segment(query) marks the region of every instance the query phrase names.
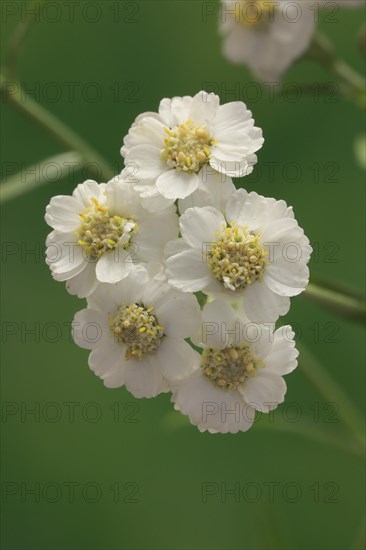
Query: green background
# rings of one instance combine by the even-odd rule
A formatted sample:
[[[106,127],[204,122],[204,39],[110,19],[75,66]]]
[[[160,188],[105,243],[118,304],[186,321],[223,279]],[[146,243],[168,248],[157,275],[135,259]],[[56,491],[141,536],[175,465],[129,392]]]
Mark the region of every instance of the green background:
[[[44,220],[44,210],[53,194],[69,194],[84,177],[80,173],[19,197],[3,206],[2,311],[3,347],[2,378],[2,541],[4,549],[178,550],[361,549],[364,482],[362,460],[354,454],[336,397],[326,399],[311,385],[301,367],[287,378],[287,401],[275,412],[272,423],[262,417],[248,433],[233,435],[201,434],[173,409],[166,394],[152,400],[136,400],[123,389],[107,390],[87,366],[87,352],[70,342],[68,325],[84,302],[67,294],[63,284],[54,283],[43,259],[45,238],[49,230]],[[76,131],[106,157],[117,172],[123,167],[118,148],[137,114],[155,110],[162,97],[193,95],[208,83],[218,91],[223,102],[234,100],[232,90],[239,85],[235,99],[246,101],[267,140],[259,153],[259,167],[245,181],[246,188],[290,203],[317,252],[311,261],[311,272],[361,289],[364,266],[364,175],[354,156],[354,141],[363,132],[364,118],[356,106],[339,97],[305,95],[297,101],[279,94],[271,102],[265,89],[261,98],[253,99],[259,88],[247,85],[253,80],[245,67],[232,65],[222,57],[216,14],[203,21],[201,1],[168,1],[108,2],[95,2],[102,12],[97,23],[87,22],[97,14],[89,2],[75,2],[75,18],[72,22],[62,1],[61,18],[51,9],[32,26],[19,59],[20,81],[30,90],[39,88],[39,102]],[[363,328],[328,311],[301,296],[294,299],[286,321],[294,323],[300,344],[306,344],[358,409],[362,410],[364,397]],[[13,163],[19,169],[66,150],[31,121],[3,102],[2,165],[4,171]],[[333,40],[341,56],[361,72],[364,63],[356,45],[363,10],[341,10],[336,23],[322,22],[320,26]],[[331,74],[304,59],[289,71],[284,82],[334,81]],[[2,13],[4,47],[21,17],[25,2],[14,2],[18,13],[6,17]],[[92,81],[102,93],[98,101],[88,101],[87,94],[93,94]],[[52,102],[50,83],[55,83],[62,96]],[[298,181],[292,182],[291,162],[302,171]],[[67,82],[78,82],[73,99],[68,96]],[[40,485],[40,498],[23,492]],[[212,494],[203,499],[204,483],[210,483]],[[75,482],[75,498],[70,498],[68,484]],[[38,406],[39,417],[24,412]],[[272,182],[269,163],[277,163]],[[236,486],[240,492],[236,496],[225,492]],[[38,326],[39,337],[25,332]],[[70,403],[74,402],[74,419],[69,417]],[[270,498],[268,484],[274,484],[274,498]],[[309,437],[302,436],[303,426],[309,427]],[[301,411],[301,418],[293,422],[294,412]],[[339,447],[328,442],[328,436],[339,443]]]

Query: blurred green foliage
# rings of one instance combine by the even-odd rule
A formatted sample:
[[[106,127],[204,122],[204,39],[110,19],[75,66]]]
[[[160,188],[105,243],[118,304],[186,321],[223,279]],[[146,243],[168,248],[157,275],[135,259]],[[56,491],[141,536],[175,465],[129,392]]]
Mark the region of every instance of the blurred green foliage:
[[[4,411],[2,427],[3,549],[16,550],[179,550],[294,550],[362,549],[361,523],[364,482],[362,461],[346,449],[349,435],[339,419],[343,411],[328,403],[310,384],[299,367],[288,379],[287,402],[274,413],[272,424],[262,417],[248,433],[233,436],[202,434],[171,408],[168,395],[137,401],[124,390],[107,390],[87,366],[87,351],[78,348],[70,341],[68,324],[84,302],[68,295],[63,285],[53,281],[43,259],[44,241],[49,230],[42,216],[52,195],[70,193],[83,176],[77,173],[5,204],[2,217],[3,262],[2,311],[3,345],[2,397]],[[356,106],[330,94],[304,94],[299,100],[278,94],[270,102],[267,90],[254,100],[259,91],[245,67],[231,65],[222,57],[216,15],[202,21],[203,2],[146,0],[127,2],[75,2],[73,22],[64,2],[50,2],[62,7],[59,21],[51,10],[30,30],[19,59],[19,77],[31,96],[75,130],[108,160],[117,172],[123,167],[118,148],[137,114],[156,110],[161,97],[192,95],[204,87],[218,91],[223,101],[232,101],[234,88],[240,86],[236,98],[247,102],[266,139],[253,175],[239,182],[248,189],[288,201],[314,246],[311,273],[361,289],[364,267],[364,173],[355,158],[354,142],[365,126]],[[286,321],[295,324],[300,342],[307,345],[360,411],[364,400],[363,328],[324,310],[302,297],[296,298]],[[29,120],[3,103],[2,170],[22,169],[66,150]],[[361,72],[364,63],[357,48],[361,11],[340,11],[337,23],[321,22],[320,27],[333,40],[341,56]],[[333,75],[307,61],[301,61],[286,75],[285,83],[333,82]],[[20,19],[24,2],[2,2],[16,7],[15,14],[3,14],[2,52]],[[304,424],[324,433],[324,441],[300,435]],[[23,492],[39,483],[40,498]],[[329,443],[328,436],[346,444],[344,450]],[[40,417],[25,413],[25,408],[39,407]],[[285,433],[275,427],[287,418]],[[34,327],[39,337],[26,332]],[[235,487],[239,494],[224,493]],[[70,482],[75,482],[73,499]]]

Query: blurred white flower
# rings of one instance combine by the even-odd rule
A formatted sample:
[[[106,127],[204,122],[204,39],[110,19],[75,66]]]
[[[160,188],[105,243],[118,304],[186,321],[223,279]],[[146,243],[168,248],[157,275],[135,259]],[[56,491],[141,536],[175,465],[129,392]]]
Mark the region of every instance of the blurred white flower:
[[[242,188],[233,193],[225,208],[225,214],[213,207],[195,207],[187,209],[180,219],[180,230],[182,238],[168,243],[166,247],[166,271],[169,283],[176,288],[185,292],[202,291],[206,294],[222,298],[232,303],[240,301],[248,317],[253,321],[260,323],[276,321],[279,316],[287,313],[290,305],[289,297],[300,294],[306,287],[309,277],[308,263],[312,249],[307,238],[294,217],[293,211],[285,202],[261,196],[254,192],[248,193]]]
[[[257,160],[255,153],[263,144],[262,131],[254,126],[252,115],[243,102],[233,102],[220,106],[219,96],[201,91],[193,97],[175,97],[171,99],[164,99],[160,102],[159,113],[143,113],[136,119],[124,141],[121,153],[125,160],[126,169],[138,178],[136,188],[144,199],[154,198],[153,208],[157,209],[166,207],[167,202],[185,198],[192,194],[202,183],[205,173],[203,169],[209,165],[216,171],[234,177],[244,176],[251,173]],[[162,197],[159,204],[158,196]]]
[[[223,52],[229,61],[247,65],[258,80],[269,83],[278,82],[283,74],[297,58],[303,54],[310,44],[316,25],[318,15],[317,11],[326,5],[336,7],[360,7],[364,5],[364,0],[337,0],[333,3],[326,0],[311,1],[305,0],[288,2],[288,0],[222,0],[220,14],[220,32],[224,35]]]
[[[200,364],[189,377],[182,380],[173,387],[172,400],[175,404],[175,408],[189,417],[192,424],[197,425],[200,431],[209,431],[213,433],[235,433],[248,430],[253,423],[255,411],[268,412],[273,410],[284,401],[286,386],[283,376],[296,369],[298,352],[295,347],[294,334],[290,326],[285,326],[275,331],[272,326],[255,325],[236,313],[227,303],[216,300],[204,306],[202,314],[203,319],[200,345],[203,349]]]
[[[99,282],[115,283],[127,276],[130,271],[135,271],[151,262],[162,262],[163,250],[167,241],[178,236],[178,218],[173,206],[157,214],[153,215],[141,206],[139,196],[127,179],[119,176],[107,184],[98,184],[94,181],[89,180],[77,186],[72,196],[54,196],[46,209],[45,221],[55,230],[47,237],[47,262],[56,281],[67,281],[67,288],[71,294],[76,294],[80,297],[86,297],[92,293]]]
[[[78,346],[92,350],[89,356],[89,365],[92,371],[103,380],[105,387],[116,388],[124,385],[136,397],[154,397],[160,393],[169,391],[170,385],[189,375],[199,364],[199,355],[184,339],[189,337],[198,330],[201,320],[201,312],[195,296],[181,293],[158,281],[149,279],[145,270],[140,269],[115,285],[101,284],[88,300],[88,307],[75,315],[73,326],[73,337]]]

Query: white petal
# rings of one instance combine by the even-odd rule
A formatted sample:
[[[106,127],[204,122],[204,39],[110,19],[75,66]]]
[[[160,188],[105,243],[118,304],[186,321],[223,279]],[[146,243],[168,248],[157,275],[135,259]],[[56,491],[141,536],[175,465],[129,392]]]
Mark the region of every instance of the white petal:
[[[139,230],[134,240],[137,247],[139,257],[145,262],[152,261],[161,261],[163,257],[164,248],[167,242],[177,238],[179,232],[178,217],[171,209],[148,217],[143,221],[139,223]]]
[[[297,358],[299,354],[298,350],[295,348],[294,333],[289,325],[281,327],[274,332],[271,342],[267,347],[266,352],[261,358],[266,366],[266,371],[279,375],[285,375],[293,371],[297,366]]]
[[[164,130],[164,125],[156,113],[146,113],[142,116],[140,115],[130,129],[128,134],[124,139],[124,145],[121,150],[121,155],[125,158],[131,148],[140,145],[147,144],[152,145],[160,150],[164,147],[164,139],[165,135]]]
[[[264,141],[261,129],[254,127],[254,121],[251,113],[243,102],[237,101],[220,106],[215,120],[214,135],[217,144],[212,151],[213,155],[222,158],[222,160],[230,160],[230,158],[220,156],[215,150],[225,152],[228,156],[230,153],[233,160],[239,160],[246,157],[249,153],[254,153],[260,149]]]
[[[86,268],[88,262],[84,257],[83,248],[78,245],[75,241],[72,241],[73,236],[71,235],[64,234],[56,237],[62,239],[52,243],[48,242],[49,245],[47,249],[47,262],[52,272],[54,278],[59,281],[65,281],[78,274]]]
[[[200,354],[192,349],[192,348],[186,341],[176,338],[166,336],[157,351],[157,360],[163,375],[169,382],[176,382],[185,378],[192,374],[200,365]]]
[[[275,322],[279,316],[284,315],[289,312],[290,304],[290,299],[285,296],[280,296],[272,292],[263,281],[261,282],[256,282],[245,288],[243,295],[244,299],[243,305],[245,314],[251,321],[262,324]]]
[[[113,343],[113,338],[109,329],[107,317],[102,313],[98,311],[90,309],[83,309],[75,314],[72,326],[72,333],[75,343],[80,347],[87,349],[93,349],[107,343]]]
[[[226,222],[224,217],[220,211],[212,207],[207,207],[201,208],[195,207],[187,210],[185,212],[180,219],[180,227],[183,238],[189,245],[198,250],[200,250],[203,255],[206,250],[207,246],[217,239],[217,233],[221,233],[226,226]]]
[[[87,262],[85,268],[79,273],[67,281],[66,286],[67,291],[72,295],[76,295],[80,298],[85,298],[94,292],[98,285],[98,281],[96,277],[95,270],[95,262]]]
[[[73,197],[82,204],[85,208],[91,204],[91,198],[96,198],[99,202],[103,203],[105,200],[105,184],[99,184],[93,180],[88,180],[83,183],[77,186],[73,193]]]
[[[218,96],[212,93],[208,93],[204,91],[201,91],[195,95],[192,101],[190,112],[190,118],[194,121],[196,125],[201,125],[210,126],[214,119],[219,108],[220,101]]]
[[[126,369],[125,384],[127,388],[136,398],[140,398],[144,397],[149,398],[157,396],[160,393],[168,391],[168,387],[166,381],[164,380],[155,357],[152,355],[146,357],[140,361],[134,357],[127,362]]]
[[[96,375],[103,379],[110,373],[118,369],[124,369],[125,364],[124,355],[124,348],[120,345],[116,343],[100,346],[93,350],[89,356],[89,367]]]
[[[123,173],[117,176],[107,183],[106,188],[106,202],[109,212],[113,215],[118,215],[125,218],[138,217],[142,210],[138,193],[134,189],[129,180],[130,175],[128,171],[124,169]]]
[[[96,265],[96,276],[98,281],[106,283],[117,283],[127,276],[130,272],[134,270],[135,265],[138,266],[138,264],[134,264],[130,253],[122,248],[116,248],[115,250],[104,253],[102,257],[98,261]]]
[[[104,383],[105,387],[112,389],[122,387],[125,383],[125,369],[120,366],[116,369],[107,373],[103,378]]]
[[[236,433],[240,431],[247,431],[252,425],[254,418],[254,409],[246,404],[238,392],[229,392],[218,388],[209,380],[202,375],[202,371],[199,370],[188,378],[177,384],[173,389],[172,401],[175,403],[175,407],[190,418],[191,423],[198,426],[201,431],[210,431],[224,433]]]
[[[92,295],[88,297],[88,306],[95,309],[109,313],[107,314],[114,313],[121,305],[130,305],[141,300],[148,281],[148,276],[146,271],[143,267],[136,266],[136,269],[121,281],[116,284],[100,284]]]
[[[208,269],[202,254],[202,250],[188,249],[166,259],[166,272],[169,283],[180,290],[187,292],[195,292],[203,289],[210,283],[212,276]]]
[[[189,96],[182,97],[175,97],[171,99],[164,98],[160,103],[159,110],[159,114],[162,120],[167,127],[171,128],[179,124],[188,120],[190,114],[190,110],[193,98]]]
[[[278,201],[275,199],[261,196],[254,192],[249,193],[243,189],[238,189],[232,196],[227,205],[226,212],[227,219],[230,221],[235,221],[238,225],[249,226],[250,230],[257,231],[261,231],[267,226],[269,231],[268,240],[272,240],[272,232],[273,222],[280,219],[292,219],[294,216],[292,208],[287,206],[286,202],[282,200]],[[262,239],[266,241],[267,235]]]
[[[236,323],[238,323],[237,314],[229,304],[221,300],[218,299],[206,304],[202,311],[202,318],[201,337],[200,341],[203,346],[215,349],[222,349],[228,346],[236,332]]]
[[[163,210],[168,208],[174,204],[175,199],[168,199],[164,197],[158,191],[157,194],[151,197],[146,198],[140,195],[141,199],[141,205],[147,210],[151,212],[159,212]]]
[[[45,221],[56,230],[62,232],[69,232],[78,228],[81,224],[81,219],[79,215],[83,208],[80,202],[71,196],[56,196],[51,199],[50,203],[46,208]]]
[[[161,150],[152,145],[145,144],[143,145],[138,145],[133,147],[127,151],[125,163],[127,170],[133,173],[133,176],[139,179],[151,179],[156,178],[161,174],[168,169],[167,165],[161,162]]]
[[[161,304],[156,307],[156,315],[159,321],[164,327],[164,333],[170,336],[181,338],[187,338],[195,334],[199,329],[201,321],[200,307],[195,296],[174,291],[164,297]]]
[[[191,174],[175,169],[167,170],[159,176],[156,182],[157,190],[167,199],[185,198],[196,190],[199,184],[199,177],[195,174]]]
[[[225,212],[226,205],[232,194],[235,190],[235,187],[230,177],[212,170],[210,166],[205,166],[200,173],[200,181],[199,186],[196,191],[184,199],[179,199],[178,204],[180,214],[183,214],[188,208],[210,206],[214,207],[223,212]]]
[[[254,165],[257,163],[257,158],[255,154],[249,154],[244,158],[239,159],[241,160],[232,160],[229,158],[222,158],[225,156],[223,154],[219,154],[220,152],[216,150],[216,154],[212,153],[210,160],[210,166],[215,170],[219,172],[227,175],[231,177],[243,177],[248,175],[252,173]]]
[[[268,412],[276,408],[281,403],[284,401],[284,397],[287,389],[284,379],[280,376],[265,371],[265,369],[261,369],[256,376],[247,379],[246,383],[239,387],[239,390],[248,404],[249,404],[255,409],[262,412]]]

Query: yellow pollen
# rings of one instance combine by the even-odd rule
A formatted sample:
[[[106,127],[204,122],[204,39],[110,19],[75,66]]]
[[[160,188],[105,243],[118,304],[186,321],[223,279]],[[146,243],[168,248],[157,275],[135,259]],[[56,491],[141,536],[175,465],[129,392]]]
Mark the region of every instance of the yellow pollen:
[[[138,227],[134,220],[111,214],[106,207],[102,206],[96,198],[92,196],[91,203],[84,211],[79,214],[82,221],[81,225],[75,232],[78,244],[83,247],[87,257],[92,260],[97,260],[105,253],[114,250],[119,245],[126,249],[128,248],[130,241],[131,234],[138,231]]]
[[[117,342],[126,346],[125,360],[129,360],[134,357],[140,360],[147,355],[155,352],[159,347],[164,336],[164,327],[158,324],[157,318],[150,312],[155,308],[146,308],[142,305],[138,304],[133,304],[130,306],[121,306],[109,319],[109,324],[111,332]]]
[[[206,258],[208,265],[216,279],[223,284],[224,287],[233,291],[243,289],[247,286],[257,281],[260,281],[263,276],[265,267],[268,263],[267,258],[268,252],[263,249],[259,241],[260,234],[249,231],[247,227],[237,226],[233,221],[229,227],[225,228],[218,236],[217,240],[211,243],[206,253]]]
[[[210,348],[205,349],[201,357],[201,367],[204,371],[204,375],[212,381],[217,387],[227,390],[236,390],[239,386],[244,384],[248,378],[256,375],[257,369],[265,367],[264,363],[260,360],[256,359],[250,350],[250,346],[245,344],[238,347],[233,347],[222,349],[219,353],[215,350]]]
[[[164,129],[168,137],[164,139],[165,147],[161,155],[162,162],[166,162],[170,168],[174,168],[189,173],[198,173],[203,166],[208,163],[211,153],[210,147],[216,143],[210,135],[206,126],[195,125],[193,120],[190,119],[171,129],[167,128]]]

